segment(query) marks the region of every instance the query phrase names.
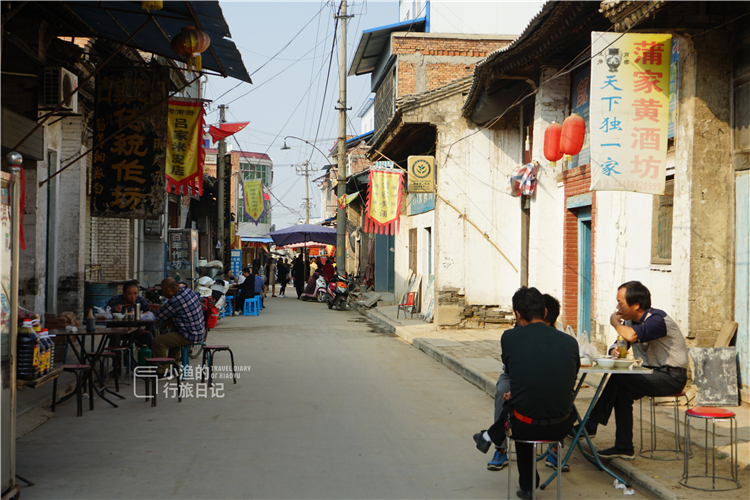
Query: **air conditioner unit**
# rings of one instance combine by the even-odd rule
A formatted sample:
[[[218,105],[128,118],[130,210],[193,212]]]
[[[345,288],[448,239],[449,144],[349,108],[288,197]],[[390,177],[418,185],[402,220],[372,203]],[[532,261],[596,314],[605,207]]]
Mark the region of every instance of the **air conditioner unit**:
[[[49,67],[45,69],[43,95],[43,108],[54,108],[66,97],[78,87],[78,77],[73,73],[61,67]],[[75,113],[78,113],[78,95],[77,93],[66,100],[61,109]]]

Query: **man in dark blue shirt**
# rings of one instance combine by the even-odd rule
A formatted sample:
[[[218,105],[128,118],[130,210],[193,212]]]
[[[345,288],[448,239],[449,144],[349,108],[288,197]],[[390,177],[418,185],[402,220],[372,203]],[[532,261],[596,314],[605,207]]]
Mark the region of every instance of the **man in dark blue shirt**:
[[[615,446],[598,452],[599,457],[633,459],[635,455],[633,441],[633,401],[645,396],[655,397],[676,394],[682,391],[687,380],[688,352],[684,338],[676,322],[663,311],[651,307],[650,291],[640,282],[632,281],[622,284],[618,289],[617,296],[618,308],[610,317],[611,326],[632,346],[634,356],[643,362],[643,366],[654,371],[649,374],[612,375],[592,411],[586,426],[589,436],[595,436],[598,424],[606,425],[614,409],[616,427]],[[617,347],[610,349],[610,355],[618,356]]]

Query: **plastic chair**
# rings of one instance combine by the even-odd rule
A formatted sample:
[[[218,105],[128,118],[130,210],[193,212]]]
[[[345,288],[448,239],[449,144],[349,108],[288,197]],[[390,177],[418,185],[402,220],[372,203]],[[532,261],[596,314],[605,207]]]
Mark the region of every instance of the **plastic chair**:
[[[682,486],[705,491],[725,491],[739,489],[741,485],[738,479],[738,447],[736,439],[737,435],[737,423],[734,412],[722,408],[696,407],[685,412],[685,450],[690,449],[690,418],[697,418],[705,419],[705,466],[703,475],[692,476],[693,479],[704,478],[711,478],[711,487],[707,488],[688,484],[690,477],[689,472],[689,454],[685,453],[683,475],[679,482]],[[729,464],[731,477],[716,476],[716,461],[715,424],[717,420],[729,420],[730,440],[729,446],[730,450]],[[708,420],[712,421],[712,446],[708,447]],[[732,485],[725,488],[716,488],[716,479]],[[712,458],[712,474],[708,475],[708,457],[710,453]]]
[[[408,292],[407,295],[406,302],[398,304],[397,315],[397,319],[401,310],[404,310],[405,315],[408,308],[411,314],[411,318],[413,318],[414,306],[415,306],[416,292]]]
[[[225,305],[226,313],[230,316],[232,316],[233,312],[233,308],[234,298],[233,296],[225,296]]]
[[[680,437],[680,421],[678,412],[679,402],[679,398],[684,397],[689,410],[689,400],[687,396],[684,392],[680,393],[666,396],[644,397],[639,400],[640,412],[640,433],[641,443],[639,453],[640,457],[656,460],[667,461],[682,460],[679,454],[683,452]],[[656,419],[656,407],[672,405],[674,416],[674,448],[657,448]],[[650,441],[648,449],[644,449],[643,426],[644,428],[643,413],[643,400],[648,397],[650,404]],[[654,456],[654,452],[665,452],[674,453],[674,458],[662,458]],[[670,399],[666,401],[656,401],[656,398]],[[687,448],[687,452],[692,455],[691,451]]]
[[[257,296],[253,298],[245,299],[243,313],[244,316],[252,315],[253,316],[259,316],[260,310],[260,298]]]
[[[205,342],[201,342],[182,346],[181,349],[181,365],[182,363],[181,377],[184,381],[186,374],[185,367],[190,367],[190,350],[192,346],[197,345],[201,345],[205,350]]]

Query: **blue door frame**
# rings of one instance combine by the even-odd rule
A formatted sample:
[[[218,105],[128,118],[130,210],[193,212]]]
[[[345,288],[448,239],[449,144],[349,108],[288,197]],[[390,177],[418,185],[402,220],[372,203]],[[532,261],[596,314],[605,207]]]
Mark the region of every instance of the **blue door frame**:
[[[591,313],[592,309],[591,304],[592,291],[591,278],[591,256],[592,252],[591,225],[591,207],[582,208],[577,212],[578,232],[578,334],[586,330],[589,340],[591,339]]]

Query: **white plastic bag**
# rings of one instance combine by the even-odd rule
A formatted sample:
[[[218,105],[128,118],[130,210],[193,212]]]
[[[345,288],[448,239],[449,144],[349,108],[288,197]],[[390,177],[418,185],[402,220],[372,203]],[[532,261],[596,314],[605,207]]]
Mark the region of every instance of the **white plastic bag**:
[[[113,319],[113,317],[111,313],[110,309],[108,306],[106,309],[95,306],[94,305],[95,315],[96,319]]]
[[[141,318],[142,320],[151,321],[156,319],[154,313],[150,311],[146,312],[141,314]]]
[[[588,338],[587,332],[584,331],[577,336],[577,341],[579,345],[579,350],[580,356],[584,356],[589,358],[593,361],[599,356],[595,347],[589,343]]]

